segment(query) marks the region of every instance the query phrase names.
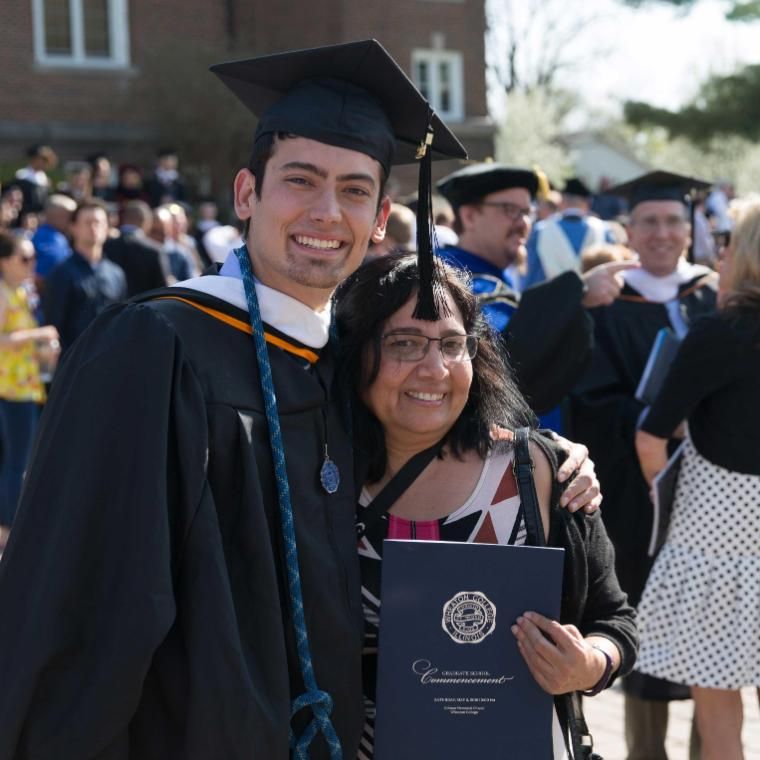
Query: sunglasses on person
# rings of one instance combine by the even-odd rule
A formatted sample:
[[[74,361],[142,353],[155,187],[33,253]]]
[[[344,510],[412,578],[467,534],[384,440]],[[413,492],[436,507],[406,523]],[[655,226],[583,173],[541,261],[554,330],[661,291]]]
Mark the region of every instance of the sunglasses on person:
[[[382,336],[381,340],[382,350],[385,356],[398,361],[413,362],[422,360],[427,354],[433,341],[438,342],[438,346],[445,362],[459,362],[471,360],[477,355],[479,337],[472,335],[451,335],[440,338],[434,338],[414,333],[390,333]]]

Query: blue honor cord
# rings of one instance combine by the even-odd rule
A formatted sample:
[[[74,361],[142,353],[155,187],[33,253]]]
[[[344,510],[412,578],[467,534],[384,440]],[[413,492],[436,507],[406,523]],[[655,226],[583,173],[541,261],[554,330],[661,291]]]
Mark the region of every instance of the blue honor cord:
[[[321,732],[329,748],[331,760],[343,760],[342,748],[330,719],[333,703],[331,696],[317,685],[312,663],[304,610],[293,514],[275,391],[256,291],[247,248],[245,244],[234,251],[239,262],[248,306],[258,365],[276,481],[285,555],[290,609],[292,617],[301,672],[306,691],[291,702],[291,718],[303,708],[310,707],[313,717],[300,737],[296,736],[291,726],[289,730],[291,755],[295,760],[309,760],[309,747],[317,732]]]

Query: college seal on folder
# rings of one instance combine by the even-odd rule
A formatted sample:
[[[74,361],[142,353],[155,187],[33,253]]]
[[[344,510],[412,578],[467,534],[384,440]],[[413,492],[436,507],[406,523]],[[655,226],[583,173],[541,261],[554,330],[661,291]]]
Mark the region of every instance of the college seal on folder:
[[[479,591],[461,591],[443,605],[442,627],[449,635],[454,642],[461,644],[477,644],[484,640],[495,629],[496,608],[486,595]]]

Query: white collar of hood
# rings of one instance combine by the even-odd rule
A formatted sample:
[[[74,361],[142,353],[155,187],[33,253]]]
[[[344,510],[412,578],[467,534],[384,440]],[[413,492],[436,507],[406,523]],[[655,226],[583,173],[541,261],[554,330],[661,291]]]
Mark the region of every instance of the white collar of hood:
[[[255,287],[263,322],[271,326],[291,338],[308,347],[318,349],[324,347],[328,343],[331,314],[329,305],[321,311],[317,312],[301,302],[283,293],[256,281]],[[185,288],[208,294],[247,312],[248,308],[239,264],[233,251],[228,257],[218,275],[208,275],[179,282],[172,286]]]
[[[678,295],[680,286],[699,276],[709,274],[712,270],[705,266],[688,263],[684,258],[680,258],[676,269],[669,274],[662,277],[655,276],[643,268],[626,270],[622,274],[626,282],[649,301],[663,303],[675,299]]]

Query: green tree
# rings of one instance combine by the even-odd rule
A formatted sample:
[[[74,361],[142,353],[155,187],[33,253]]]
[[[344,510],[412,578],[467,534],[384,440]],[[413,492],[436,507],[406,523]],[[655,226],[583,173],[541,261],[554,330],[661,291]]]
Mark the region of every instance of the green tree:
[[[671,136],[688,138],[697,143],[704,143],[719,135],[735,135],[752,140],[760,139],[760,63],[742,67],[732,74],[725,76],[712,76],[702,85],[696,98],[682,109],[675,111],[654,107],[644,102],[630,101],[624,105],[624,118],[633,126],[660,126],[666,129]]]
[[[760,19],[760,0],[732,0],[727,4],[726,19],[733,21],[752,21]],[[640,7],[643,5],[658,2],[662,4],[668,4],[682,9],[687,12],[700,0],[621,0],[625,4],[634,7]]]
[[[760,145],[742,137],[716,137],[702,144],[697,144],[686,138],[670,138],[663,128],[646,129],[633,133],[630,127],[618,126],[622,131],[630,134],[629,143],[639,157],[653,166],[662,167],[675,172],[712,181],[724,179],[733,182],[740,196],[760,189]]]

